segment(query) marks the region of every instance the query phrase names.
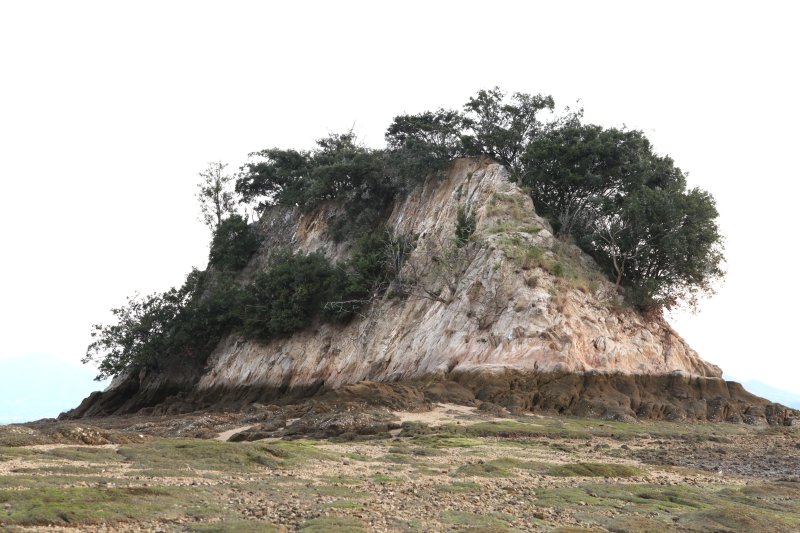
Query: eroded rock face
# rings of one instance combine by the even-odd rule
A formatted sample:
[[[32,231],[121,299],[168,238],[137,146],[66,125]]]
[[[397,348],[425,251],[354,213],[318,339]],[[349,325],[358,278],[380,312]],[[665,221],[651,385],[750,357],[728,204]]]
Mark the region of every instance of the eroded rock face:
[[[640,374],[661,374],[679,370],[693,375],[720,377],[721,369],[702,360],[662,319],[646,319],[616,303],[615,288],[578,249],[555,240],[546,221],[535,215],[530,198],[510,181],[503,166],[460,159],[443,180],[430,179],[394,209],[388,222],[397,234],[420,236],[403,275],[425,272],[411,296],[379,300],[367,310],[364,318],[342,326],[322,324],[288,338],[261,343],[231,336],[219,345],[197,387],[201,389],[244,386],[297,388],[320,384],[333,388],[367,379],[385,381],[412,378],[425,375],[503,368],[548,372],[580,372],[595,370]],[[290,214],[285,211],[266,216],[261,224],[267,234],[289,236],[293,246],[306,252],[321,251],[338,258],[345,252],[325,239],[327,210],[322,209],[289,223]],[[434,258],[452,239],[459,205],[476,215],[477,223],[473,242],[463,247],[462,269],[453,267],[451,286],[436,279]],[[558,277],[536,263],[547,263],[554,270],[571,271]],[[438,299],[422,293],[439,291]],[[264,253],[253,263],[265,264]]]
[[[645,317],[623,305],[616,289],[580,249],[555,239],[547,222],[535,214],[530,197],[510,181],[502,165],[467,158],[455,162],[444,179],[430,178],[394,207],[387,223],[397,235],[415,236],[417,244],[401,271],[402,280],[363,311],[363,315],[344,325],[318,324],[287,338],[264,343],[229,335],[213,352],[206,367],[189,376],[179,368],[174,379],[163,376],[127,377],[110,390],[81,405],[71,416],[133,412],[143,407],[154,414],[184,411],[233,402],[240,406],[250,402],[311,395],[364,381],[389,382],[421,380],[464,382],[469,395],[513,409],[550,410],[603,417],[618,407],[622,416],[711,419],[746,418],[747,402],[756,397],[737,395],[737,407],[731,408],[729,384],[720,379],[721,369],[705,361],[660,317]],[[348,255],[347,244],[333,244],[327,237],[327,222],[335,213],[335,206],[325,206],[305,215],[287,208],[271,208],[258,224],[265,243],[241,275],[244,282],[268,264],[271,253],[287,246],[305,252],[321,251],[337,261]],[[469,243],[457,249],[452,244],[459,207],[476,216],[476,230]],[[501,380],[507,392],[486,393],[495,377],[510,374],[529,378]],[[623,378],[618,376],[669,376],[670,384],[686,378],[689,384],[681,387],[661,387],[662,378]],[[714,401],[723,400],[722,412],[716,414]]]

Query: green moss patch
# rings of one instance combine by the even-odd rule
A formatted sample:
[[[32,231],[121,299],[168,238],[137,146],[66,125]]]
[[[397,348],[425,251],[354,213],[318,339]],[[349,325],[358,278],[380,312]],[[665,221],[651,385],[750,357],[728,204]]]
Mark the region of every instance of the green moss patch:
[[[308,488],[308,492],[318,496],[324,496],[342,498],[346,497],[349,498],[363,498],[369,495],[366,493],[353,490],[353,488],[345,486],[323,485],[315,485]]]
[[[0,446],[0,462],[9,460],[17,458],[27,458],[41,453],[41,452],[27,448],[17,447]]]
[[[25,467],[19,468],[12,470],[16,474],[30,474],[38,476],[80,476],[80,479],[87,479],[88,476],[100,476],[105,474],[104,469],[100,466],[85,466],[66,464],[64,465],[55,466]]]
[[[466,448],[479,446],[483,444],[480,440],[473,438],[457,435],[436,433],[436,434],[419,436],[411,438],[410,443],[418,447],[443,448]]]
[[[461,465],[456,471],[454,475],[468,477],[474,476],[481,477],[510,477],[514,474],[505,466],[491,461],[489,462]]]
[[[35,525],[62,525],[91,524],[105,522],[122,522],[140,519],[169,518],[181,515],[196,516],[205,516],[216,510],[211,498],[202,498],[195,494],[190,499],[178,490],[144,487],[110,488],[61,488],[49,487],[15,491],[0,491],[0,505],[6,512],[0,514],[0,524]]]
[[[371,476],[371,479],[379,483],[397,483],[403,481],[401,478],[395,476],[385,475],[387,474],[376,473]]]
[[[226,472],[252,470],[256,467],[259,454],[253,452],[251,446],[197,439],[169,439],[141,445],[127,446],[119,448],[120,455],[136,467],[162,476],[186,475],[186,471],[203,470],[213,470]]]
[[[333,485],[339,484],[346,485],[355,485],[359,484],[363,481],[359,478],[340,476],[321,476],[319,479]]]
[[[91,485],[100,486],[109,486],[119,482],[119,478],[107,473],[100,475],[89,475],[85,474],[75,475],[67,475],[57,471],[46,471],[46,469],[29,469],[25,468],[11,475],[0,476],[0,489],[18,488],[31,489],[41,489]]]
[[[318,518],[306,521],[303,525],[300,530],[305,533],[328,533],[332,532],[345,533],[361,533],[366,531],[366,527],[364,523],[356,519],[341,517],[326,517],[324,518]]]
[[[551,467],[545,473],[550,476],[569,477],[573,476],[584,477],[602,477],[606,478],[621,477],[631,477],[642,473],[641,469],[624,465],[605,463],[575,463]]]
[[[800,516],[795,513],[780,512],[746,505],[720,505],[707,510],[682,516],[678,521],[679,524],[696,530],[730,532],[751,531],[763,531],[792,533],[800,531]]]
[[[195,524],[188,526],[188,530],[192,532],[206,533],[277,533],[285,530],[267,522],[256,520],[245,520],[233,518],[227,518],[219,522]]]
[[[514,221],[507,221],[499,222],[488,227],[485,231],[488,234],[497,234],[513,232],[519,232],[531,234],[535,234],[541,231],[542,227],[535,224],[521,222],[516,220]]]
[[[54,448],[44,453],[43,455],[71,461],[83,461],[93,463],[109,463],[122,462],[124,458],[117,453],[117,449],[102,447],[76,446],[74,447]]]
[[[441,519],[443,523],[459,526],[466,526],[470,529],[460,529],[460,531],[476,531],[472,528],[481,528],[482,532],[487,530],[484,528],[501,528],[493,530],[500,531],[507,531],[508,524],[505,520],[489,515],[482,515],[469,512],[453,510],[447,510],[441,513]]]
[[[470,435],[484,437],[491,436],[508,438],[521,437],[530,437],[547,435],[550,431],[537,424],[532,424],[524,423],[512,420],[501,421],[483,422],[471,425],[466,428],[466,433]]]
[[[121,447],[118,453],[136,467],[156,474],[168,476],[182,475],[191,470],[206,470],[224,472],[238,472],[249,471],[264,467],[274,468],[296,466],[309,460],[334,458],[333,454],[320,449],[311,442],[299,440],[295,441],[264,443],[234,443],[194,439],[169,439],[145,444]]]
[[[481,490],[481,486],[479,484],[471,482],[452,482],[454,483],[438,485],[436,487],[437,492],[454,493],[466,493],[475,492]]]

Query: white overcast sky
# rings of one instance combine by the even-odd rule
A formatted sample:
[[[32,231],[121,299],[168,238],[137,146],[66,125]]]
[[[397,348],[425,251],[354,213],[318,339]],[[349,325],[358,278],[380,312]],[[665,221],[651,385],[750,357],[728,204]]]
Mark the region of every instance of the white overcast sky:
[[[694,184],[715,194],[727,243],[728,279],[715,298],[703,303],[699,315],[674,315],[673,324],[705,358],[740,380],[755,379],[800,393],[800,355],[796,339],[800,285],[795,272],[798,262],[798,62],[800,23],[796,2],[427,2],[81,2],[0,1],[0,246],[0,359],[45,354],[78,364],[88,342],[91,324],[108,319],[108,310],[135,292],[149,292],[180,284],[192,266],[205,267],[209,234],[198,220],[194,194],[199,172],[213,159],[239,166],[249,152],[268,147],[308,147],[316,137],[353,127],[368,144],[379,146],[385,129],[395,114],[461,105],[481,87],[553,95],[559,108],[581,100],[587,122],[643,129],[660,153],[670,154]]]

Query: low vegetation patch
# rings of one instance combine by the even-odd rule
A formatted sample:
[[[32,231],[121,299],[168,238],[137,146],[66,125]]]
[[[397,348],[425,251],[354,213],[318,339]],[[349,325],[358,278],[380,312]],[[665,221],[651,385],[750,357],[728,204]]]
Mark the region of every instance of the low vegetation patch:
[[[460,511],[444,511],[441,516],[443,522],[457,526],[469,526],[468,531],[487,531],[488,527],[490,531],[507,531],[508,524],[505,520],[489,515]]]
[[[525,205],[522,195],[498,192],[494,192],[490,198],[486,210],[486,216],[495,217],[512,221],[521,222],[529,221],[533,212]]]
[[[752,463],[754,455],[736,451],[743,447],[791,455],[799,441],[793,427],[777,432],[741,425],[632,423],[539,416],[488,422],[477,412],[460,417],[457,423],[435,427],[407,422],[408,435],[345,443],[322,440],[259,441],[239,443],[194,439],[160,439],[119,446],[71,446],[48,448],[0,448],[6,459],[0,463],[0,529],[46,526],[85,530],[102,523],[120,530],[239,531],[368,531],[388,525],[387,529],[453,531],[511,531],[523,524],[556,531],[578,527],[614,531],[761,531],[792,532],[800,530],[800,488],[797,483],[776,481],[780,474],[751,468],[726,481],[725,474],[692,468],[637,464],[635,451],[653,449],[686,456],[726,449],[725,462]],[[615,453],[622,451],[629,464],[615,463]],[[569,464],[561,463],[568,452]]]
[[[325,518],[318,518],[306,521],[299,531],[306,533],[325,533],[333,531],[344,533],[363,533],[367,531],[365,524],[361,521],[353,518],[335,517],[329,517]]]
[[[92,524],[107,522],[122,522],[134,520],[146,520],[182,516],[202,517],[219,510],[213,502],[199,498],[186,498],[179,489],[140,487],[101,488],[87,487],[65,488],[48,487],[23,490],[0,490],[0,506],[5,512],[0,512],[0,524],[35,525],[59,525]]]
[[[96,447],[77,446],[73,447],[68,447],[54,448],[43,453],[49,457],[53,457],[70,461],[84,461],[92,463],[110,463],[123,461],[123,457],[114,448],[102,447]]]
[[[24,457],[28,457],[36,454],[41,452],[27,448],[21,447],[0,446],[0,461],[7,461],[16,458]]]
[[[435,489],[439,492],[454,493],[469,493],[478,491],[482,488],[479,484],[471,482],[453,482],[453,483],[442,485],[437,485]]]
[[[532,472],[543,473],[547,465],[533,461],[528,461],[512,457],[503,457],[487,461],[481,460],[463,465],[457,469],[456,475],[463,476],[494,477],[515,477],[515,470]]]
[[[182,476],[193,470],[198,469],[222,473],[250,471],[265,467],[270,468],[280,468],[299,465],[310,460],[328,459],[332,455],[321,450],[311,442],[299,440],[268,443],[229,443],[211,440],[189,439],[167,439],[147,444],[121,447],[118,453],[136,468],[163,475]]]
[[[482,444],[480,440],[463,436],[447,434],[433,434],[413,437],[410,442],[415,445],[430,448],[471,448]],[[416,455],[422,455],[420,452]]]
[[[262,520],[255,521],[251,520],[250,521],[234,517],[226,517],[225,519],[209,523],[197,523],[188,525],[187,530],[191,532],[202,533],[281,533],[284,529]]]
[[[576,463],[556,466],[548,469],[546,473],[552,476],[567,477],[571,476],[588,477],[602,477],[606,478],[617,477],[630,477],[642,474],[640,469],[624,465],[605,463]]]
[[[535,224],[527,223],[523,223],[516,221],[504,221],[493,224],[483,231],[489,235],[493,234],[510,233],[516,232],[534,235],[540,232],[542,228]]]

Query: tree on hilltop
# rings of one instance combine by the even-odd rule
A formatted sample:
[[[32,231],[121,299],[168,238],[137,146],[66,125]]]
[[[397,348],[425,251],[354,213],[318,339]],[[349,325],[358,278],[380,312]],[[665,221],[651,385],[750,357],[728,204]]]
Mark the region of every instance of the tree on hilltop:
[[[680,301],[692,304],[700,294],[713,292],[714,283],[722,278],[722,239],[716,222],[718,215],[713,197],[700,189],[687,190],[685,176],[669,157],[657,155],[642,132],[588,125],[572,124],[546,133],[528,146],[523,161],[524,171],[520,182],[530,188],[536,210],[550,219],[557,234],[572,239],[603,266],[617,286],[625,286],[628,300],[642,308],[670,307]]]
[[[236,212],[233,192],[232,188],[234,176],[225,173],[226,164],[218,161],[209,163],[206,169],[198,174],[202,179],[198,186],[197,198],[200,204],[201,214],[201,219],[210,229],[213,233],[222,222],[224,218]]]
[[[463,137],[466,118],[459,111],[440,109],[432,112],[426,112],[414,115],[400,115],[394,118],[385,135],[388,151],[391,156],[391,163],[401,177],[418,181],[433,172],[441,171],[455,158],[463,155]]]
[[[469,133],[464,136],[465,152],[471,155],[487,155],[507,166],[514,176],[520,175],[522,169],[522,157],[527,146],[543,132],[546,126],[539,118],[540,111],[554,109],[554,101],[552,96],[526,94],[517,92],[507,99],[505,93],[496,87],[490,90],[481,90],[463,106],[467,112],[465,123]]]

